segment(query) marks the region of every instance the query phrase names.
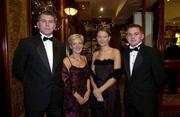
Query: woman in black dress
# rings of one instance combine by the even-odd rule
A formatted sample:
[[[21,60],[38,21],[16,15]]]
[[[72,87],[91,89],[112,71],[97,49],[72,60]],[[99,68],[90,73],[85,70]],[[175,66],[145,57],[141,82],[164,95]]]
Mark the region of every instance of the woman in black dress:
[[[101,48],[93,53],[92,65],[91,82],[93,89],[93,94],[91,102],[92,116],[95,117],[119,117],[121,116],[120,109],[120,94],[118,85],[119,85],[117,81],[120,77],[121,59],[120,51],[117,49],[113,48],[109,46],[109,42],[111,37],[111,34],[108,28],[104,27],[100,27],[97,33],[97,41],[100,47]]]

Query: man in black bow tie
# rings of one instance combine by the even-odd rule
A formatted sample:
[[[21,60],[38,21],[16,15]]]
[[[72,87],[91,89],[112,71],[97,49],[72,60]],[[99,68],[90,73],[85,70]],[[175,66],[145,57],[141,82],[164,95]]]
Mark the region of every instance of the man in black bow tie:
[[[164,67],[161,59],[159,53],[155,50],[157,49],[153,48],[147,46],[143,44],[144,34],[141,26],[136,24],[130,24],[127,29],[127,33],[126,38],[129,44],[129,48],[128,50],[123,52],[122,55],[122,61],[124,72],[126,78],[125,83],[125,93],[124,98],[125,102],[125,116],[128,117],[158,117],[158,93],[160,89],[164,83],[166,78]]]
[[[47,117],[62,117],[63,97],[63,82],[61,76],[61,68],[63,63],[63,59],[65,55],[65,48],[60,42],[60,41],[53,37],[53,32],[55,29],[57,20],[56,16],[53,12],[49,11],[45,11],[40,14],[38,18],[37,25],[39,30],[39,34],[21,40],[15,52],[13,62],[12,70],[15,77],[23,82],[24,90],[24,94],[25,116],[28,117],[44,117],[45,113]]]

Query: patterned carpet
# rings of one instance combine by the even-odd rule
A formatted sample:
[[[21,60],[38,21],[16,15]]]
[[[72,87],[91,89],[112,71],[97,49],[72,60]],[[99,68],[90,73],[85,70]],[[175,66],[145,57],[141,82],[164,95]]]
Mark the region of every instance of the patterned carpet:
[[[178,90],[176,94],[169,94],[167,89],[165,89],[165,93],[163,95],[163,100],[164,112],[163,110],[160,114],[160,117],[180,117],[180,87],[179,85]]]
[[[164,94],[163,97],[163,105],[180,105],[180,94]]]

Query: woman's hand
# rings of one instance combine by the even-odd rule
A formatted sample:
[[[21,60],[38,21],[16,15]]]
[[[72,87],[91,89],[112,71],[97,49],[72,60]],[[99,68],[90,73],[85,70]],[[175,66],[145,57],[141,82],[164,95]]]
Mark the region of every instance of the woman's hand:
[[[94,89],[93,93],[97,100],[97,101],[102,102],[104,101],[102,94],[102,92],[99,88],[95,88],[97,89]]]
[[[93,90],[93,93],[95,97],[96,97],[100,96],[102,92],[101,91],[99,88],[97,88]]]
[[[96,97],[97,101],[102,102],[104,101],[104,99],[102,95],[98,95],[100,96]]]
[[[84,98],[76,92],[75,91],[74,96],[80,105],[82,105],[86,102],[84,102]]]
[[[84,95],[84,103],[88,101],[89,99],[90,93],[91,92],[87,90],[85,94]]]

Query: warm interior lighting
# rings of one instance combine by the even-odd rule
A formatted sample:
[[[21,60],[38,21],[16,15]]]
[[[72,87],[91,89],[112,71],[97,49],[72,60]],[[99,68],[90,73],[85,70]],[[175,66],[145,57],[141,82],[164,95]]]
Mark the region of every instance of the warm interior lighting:
[[[177,38],[177,40],[176,45],[180,46],[180,38]]]
[[[73,16],[77,14],[78,10],[74,8],[70,8],[72,7],[68,8],[65,8],[64,10],[67,15]]]
[[[177,38],[176,45],[180,46],[180,33],[176,33],[175,36]]]
[[[104,11],[104,9],[102,6],[99,11],[102,11],[100,12]]]
[[[180,38],[180,33],[176,33],[175,36],[176,38]]]

